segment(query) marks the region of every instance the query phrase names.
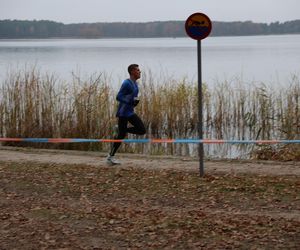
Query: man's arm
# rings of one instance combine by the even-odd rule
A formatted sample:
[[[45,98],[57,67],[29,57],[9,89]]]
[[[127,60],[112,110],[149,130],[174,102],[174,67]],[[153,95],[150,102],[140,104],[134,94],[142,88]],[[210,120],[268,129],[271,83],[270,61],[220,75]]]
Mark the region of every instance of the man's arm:
[[[132,104],[132,100],[131,89],[130,85],[128,81],[124,81],[118,93],[116,98],[118,102],[124,103],[130,105]]]

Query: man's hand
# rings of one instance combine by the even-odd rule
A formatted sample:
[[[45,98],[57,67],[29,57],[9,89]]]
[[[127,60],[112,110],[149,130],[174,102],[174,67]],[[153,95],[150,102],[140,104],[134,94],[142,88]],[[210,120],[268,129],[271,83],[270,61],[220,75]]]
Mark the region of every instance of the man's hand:
[[[139,101],[140,101],[139,98],[135,97],[133,103],[134,107],[138,105]]]

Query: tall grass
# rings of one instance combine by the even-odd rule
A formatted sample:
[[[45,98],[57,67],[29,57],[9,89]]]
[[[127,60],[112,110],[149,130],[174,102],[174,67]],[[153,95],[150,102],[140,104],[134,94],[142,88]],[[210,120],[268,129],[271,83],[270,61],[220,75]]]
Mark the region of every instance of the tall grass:
[[[59,80],[52,75],[43,74],[33,69],[10,74],[1,85],[0,102],[0,131],[1,137],[33,137],[50,138],[54,137],[71,138],[111,138],[112,128],[116,122],[115,113],[117,104],[115,97],[117,89],[110,86],[111,79],[105,74],[92,75],[89,79],[82,79],[74,74],[72,83]],[[243,83],[240,79],[215,83],[214,86],[203,85],[203,118],[204,138],[225,139],[300,139],[300,85],[298,76],[293,76],[288,84],[272,88],[265,84]],[[154,79],[153,74],[149,72],[144,74],[140,82],[141,100],[136,112],[141,116],[147,129],[146,137],[155,138],[197,138],[198,113],[197,84],[184,79],[178,80],[172,78]],[[196,146],[185,144],[156,144],[152,145],[144,144],[130,144],[122,147],[122,151],[162,154],[192,155],[196,153]],[[92,143],[90,144],[31,144],[31,146],[87,150],[108,150],[110,145],[102,143]],[[233,156],[238,153],[239,147],[228,146],[205,145],[206,155],[217,156]]]

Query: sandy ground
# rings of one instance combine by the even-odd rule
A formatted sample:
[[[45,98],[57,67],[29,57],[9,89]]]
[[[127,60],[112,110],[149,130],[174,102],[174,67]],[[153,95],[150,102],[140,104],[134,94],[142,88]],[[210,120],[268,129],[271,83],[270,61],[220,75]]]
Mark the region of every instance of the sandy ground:
[[[105,162],[106,153],[96,152],[75,151],[36,149],[26,148],[0,147],[0,161],[17,162],[35,162],[42,163],[65,164],[81,164],[99,167],[107,167],[106,160]],[[239,160],[213,160],[208,161],[204,161],[205,174],[223,173],[234,174],[241,174],[246,173],[264,175],[293,175],[300,176],[300,162],[275,162],[271,161]],[[123,168],[130,167],[154,169],[173,169],[177,171],[188,171],[199,172],[199,161],[194,158],[189,158],[166,156],[155,156],[131,154],[119,154],[118,158],[122,163],[122,165],[114,166]]]

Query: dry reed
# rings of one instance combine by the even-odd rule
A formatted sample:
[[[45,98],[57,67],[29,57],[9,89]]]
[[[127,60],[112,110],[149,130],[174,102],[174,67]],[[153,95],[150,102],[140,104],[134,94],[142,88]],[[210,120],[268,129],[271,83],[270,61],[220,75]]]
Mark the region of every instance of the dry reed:
[[[105,74],[92,75],[89,79],[82,79],[74,75],[72,83],[68,83],[60,81],[52,75],[42,74],[35,69],[10,74],[1,85],[0,102],[0,129],[1,137],[31,137],[50,138],[54,137],[71,138],[111,138],[112,128],[116,122],[115,113],[117,103],[115,99],[116,91],[109,83],[111,79]],[[204,138],[219,139],[300,139],[300,85],[298,76],[293,76],[289,84],[283,87],[279,86],[273,89],[263,84],[247,84],[238,79],[228,82],[217,82],[212,86],[203,85],[203,118]],[[140,82],[141,102],[137,108],[137,112],[145,122],[148,138],[197,138],[198,113],[197,90],[197,83],[190,82],[186,79],[177,80],[172,78],[155,79],[150,71],[144,74]],[[195,146],[184,144],[153,145],[141,144],[132,144],[123,146],[121,151],[160,154],[192,155],[196,153]],[[32,146],[87,150],[108,150],[110,145],[98,143],[79,144],[29,144]],[[205,146],[206,154],[214,156],[232,156],[240,147],[233,150],[231,145],[227,145],[220,151],[220,146]]]

